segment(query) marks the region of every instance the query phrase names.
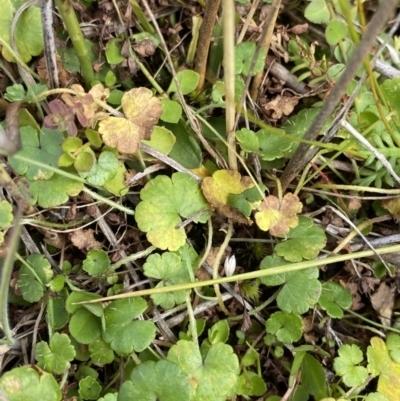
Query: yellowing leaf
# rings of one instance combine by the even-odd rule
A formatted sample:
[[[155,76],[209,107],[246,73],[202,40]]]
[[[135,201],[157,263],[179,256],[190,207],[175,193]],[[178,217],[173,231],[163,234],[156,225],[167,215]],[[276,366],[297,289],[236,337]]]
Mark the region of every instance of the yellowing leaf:
[[[216,208],[222,207],[223,205],[227,205],[228,201],[228,194],[240,194],[247,189],[255,186],[249,177],[242,177],[237,171],[229,170],[219,170],[214,173],[212,177],[206,177],[203,181],[202,186],[203,194],[211,205]]]
[[[120,117],[108,117],[99,123],[99,133],[102,134],[103,140],[106,145],[116,148],[121,152],[126,153],[135,153],[139,148],[141,139],[149,139],[154,126],[157,122],[162,113],[162,109],[160,100],[153,96],[152,92],[146,88],[134,88],[123,95],[121,102],[126,118]]]
[[[229,170],[219,170],[214,173],[212,177],[205,177],[202,183],[203,194],[211,206],[227,217],[235,221],[245,224],[251,224],[251,221],[244,216],[235,208],[228,204],[229,195],[234,194],[238,195],[242,193],[247,189],[254,187],[254,184],[249,177],[242,177],[237,171]]]
[[[256,223],[261,230],[266,231],[270,230],[271,235],[283,235],[288,233],[290,229],[296,227],[298,224],[298,218],[297,214],[301,212],[302,208],[302,204],[299,200],[297,196],[290,193],[287,193],[284,197],[281,203],[280,203],[278,198],[272,195],[264,198],[260,205],[259,210],[255,215]]]
[[[398,199],[391,199],[382,201],[382,207],[388,210],[393,216],[396,220],[400,220],[400,199],[396,198]]]
[[[379,376],[377,390],[391,401],[398,401],[400,398],[400,364],[397,363],[390,358],[386,345],[383,340],[377,337],[373,337],[371,340],[371,346],[369,346],[367,351],[368,361],[368,371],[374,376]]]
[[[99,123],[99,131],[102,135],[103,140],[105,144],[111,147],[116,148],[121,152],[126,153],[133,153],[138,151],[140,143],[140,136],[139,127],[135,125],[127,119],[116,117],[109,117]]]

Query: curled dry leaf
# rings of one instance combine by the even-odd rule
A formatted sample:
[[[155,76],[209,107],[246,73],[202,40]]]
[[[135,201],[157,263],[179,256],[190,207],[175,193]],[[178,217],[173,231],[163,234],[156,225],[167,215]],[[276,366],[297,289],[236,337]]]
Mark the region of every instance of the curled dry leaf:
[[[74,246],[75,246],[79,249],[84,249],[88,251],[92,250],[93,249],[100,249],[102,248],[102,244],[95,239],[94,236],[94,231],[91,229],[85,230],[79,229],[70,234],[70,239]]]
[[[297,97],[287,97],[278,95],[275,99],[267,103],[263,108],[267,111],[271,110],[272,112],[271,118],[275,119],[280,119],[284,116],[289,116],[293,111],[295,106],[298,104],[299,100]]]
[[[259,207],[259,211],[255,215],[256,223],[261,230],[265,231],[269,230],[272,235],[283,235],[288,233],[290,229],[296,227],[298,224],[298,215],[302,209],[302,204],[297,196],[290,193],[287,193],[284,197],[281,204],[278,198],[272,195],[265,197]]]
[[[160,100],[152,95],[151,89],[143,88],[134,88],[123,95],[121,103],[126,118],[118,117],[109,117],[100,122],[99,127],[99,131],[103,138],[104,143],[109,146],[117,148],[121,153],[133,153],[138,150],[142,139],[150,139],[151,133],[154,127],[162,113],[162,108]]]

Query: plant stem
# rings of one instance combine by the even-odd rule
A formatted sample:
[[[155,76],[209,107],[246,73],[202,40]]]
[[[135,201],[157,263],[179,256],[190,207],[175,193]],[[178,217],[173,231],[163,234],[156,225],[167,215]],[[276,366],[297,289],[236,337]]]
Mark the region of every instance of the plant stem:
[[[55,3],[58,9],[63,22],[64,23],[70,37],[80,63],[82,76],[84,77],[86,87],[90,88],[92,83],[95,79],[93,67],[92,65],[80,26],[71,2],[70,0],[55,0]]]
[[[224,54],[224,76],[225,88],[226,110],[226,131],[228,146],[228,163],[231,170],[237,171],[238,167],[236,155],[236,140],[234,128],[235,124],[236,107],[235,102],[235,45],[234,41],[235,35],[235,17],[234,0],[223,0],[223,32]]]
[[[199,281],[193,283],[179,284],[170,286],[138,291],[111,296],[83,302],[79,302],[75,304],[95,303],[118,299],[157,294],[184,290],[204,287],[219,284],[247,280],[263,277],[277,275],[289,272],[307,269],[311,267],[322,266],[354,259],[374,256],[377,253],[381,255],[400,251],[400,244],[376,249],[375,252],[369,250],[326,257],[326,258],[300,262],[285,265],[236,275],[232,276],[209,280]]]
[[[199,39],[196,53],[195,64],[194,70],[200,75],[199,82],[197,87],[197,91],[201,91],[204,85],[209,51],[214,25],[216,19],[220,4],[221,0],[208,0],[204,11],[204,15],[201,27],[199,33]]]
[[[303,138],[309,140],[315,140],[318,136],[322,128],[327,120],[331,115],[347,89],[349,84],[357,72],[363,61],[384,25],[392,13],[397,3],[397,0],[387,0],[381,3],[378,10],[373,17],[363,38],[345,69],[342,75],[329,95],[320,111]],[[308,153],[310,146],[305,144],[301,144],[296,151],[283,173],[281,178],[282,186],[284,191],[299,172],[310,160]]]

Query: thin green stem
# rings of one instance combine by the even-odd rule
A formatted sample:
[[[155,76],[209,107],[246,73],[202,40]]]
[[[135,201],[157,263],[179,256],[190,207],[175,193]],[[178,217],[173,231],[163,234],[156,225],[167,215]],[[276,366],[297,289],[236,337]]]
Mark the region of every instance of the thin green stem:
[[[198,337],[196,319],[193,310],[191,302],[190,292],[189,289],[186,293],[185,302],[186,300],[187,312],[189,317],[190,327],[190,331],[193,343],[194,342],[197,346],[198,344]]]
[[[95,79],[93,67],[90,59],[88,50],[85,43],[83,34],[80,28],[79,22],[77,18],[71,1],[67,0],[54,0],[60,14],[62,20],[67,30],[81,66],[81,72],[87,88],[90,88],[92,83]]]
[[[220,284],[253,279],[263,277],[276,275],[294,271],[304,270],[313,267],[317,267],[349,260],[373,256],[377,254],[381,255],[400,251],[400,245],[393,245],[387,247],[379,248],[374,251],[368,250],[346,254],[336,255],[321,259],[306,261],[255,271],[235,275],[216,279],[200,281],[192,283],[181,284],[139,291],[111,296],[85,302],[81,302],[82,304],[87,303],[91,303],[102,302],[117,299],[157,294],[185,290]]]

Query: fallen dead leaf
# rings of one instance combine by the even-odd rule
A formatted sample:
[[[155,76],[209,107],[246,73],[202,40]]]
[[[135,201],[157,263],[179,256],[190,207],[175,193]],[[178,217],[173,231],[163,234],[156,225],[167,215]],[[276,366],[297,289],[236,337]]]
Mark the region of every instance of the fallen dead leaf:
[[[294,108],[299,102],[299,98],[295,97],[286,97],[278,95],[275,99],[267,103],[264,107],[265,111],[273,110],[271,117],[274,119],[280,119],[284,116],[289,116],[293,112]]]
[[[74,231],[69,237],[72,243],[79,249],[84,249],[88,251],[92,250],[93,249],[100,249],[102,248],[102,244],[95,239],[94,236],[94,230],[90,229],[86,230],[79,229],[79,230]]]
[[[378,316],[382,324],[386,326],[391,326],[391,318],[393,313],[394,301],[394,292],[390,286],[385,283],[381,283],[378,289],[371,297],[371,303],[374,309],[378,314]]]

